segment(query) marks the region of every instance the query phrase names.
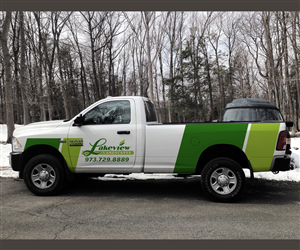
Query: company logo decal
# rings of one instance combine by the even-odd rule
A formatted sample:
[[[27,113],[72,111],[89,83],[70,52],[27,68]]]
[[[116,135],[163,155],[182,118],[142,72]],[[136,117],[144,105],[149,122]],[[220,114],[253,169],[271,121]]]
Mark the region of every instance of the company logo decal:
[[[86,150],[82,152],[82,155],[86,156],[95,155],[133,155],[134,153],[134,151],[130,151],[131,146],[125,146],[125,140],[121,141],[118,146],[108,146],[106,145],[107,141],[105,138],[101,138],[93,144],[89,143],[92,148],[90,149],[92,150]]]

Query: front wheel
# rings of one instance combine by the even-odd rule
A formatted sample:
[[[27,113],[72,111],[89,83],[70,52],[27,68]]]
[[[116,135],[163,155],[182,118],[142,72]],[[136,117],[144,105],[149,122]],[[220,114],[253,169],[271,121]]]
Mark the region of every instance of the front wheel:
[[[207,163],[202,172],[201,177],[201,185],[204,193],[208,197],[214,201],[223,202],[231,202],[236,200],[240,197],[243,192],[245,185],[245,175],[243,170],[237,162],[228,158],[217,158]]]
[[[27,163],[24,169],[24,181],[27,187],[30,191],[36,195],[41,196],[46,196],[53,195],[60,191],[64,185],[65,181],[65,177],[63,167],[60,161],[55,157],[51,155],[46,154],[42,154],[34,157]]]

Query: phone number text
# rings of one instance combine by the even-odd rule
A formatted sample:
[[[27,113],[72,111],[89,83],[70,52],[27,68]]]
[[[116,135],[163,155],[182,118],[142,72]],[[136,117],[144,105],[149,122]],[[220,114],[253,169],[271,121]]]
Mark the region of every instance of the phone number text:
[[[121,162],[119,163],[127,162],[129,161],[129,157],[112,157],[114,158],[108,157],[86,157],[85,160],[85,162]]]

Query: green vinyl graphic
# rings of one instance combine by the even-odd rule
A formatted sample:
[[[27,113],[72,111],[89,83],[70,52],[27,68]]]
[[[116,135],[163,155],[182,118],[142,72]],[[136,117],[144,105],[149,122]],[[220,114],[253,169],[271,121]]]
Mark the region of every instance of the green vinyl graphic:
[[[200,156],[204,150],[211,146],[223,144],[232,145],[244,151],[252,166],[254,172],[263,171],[269,171],[271,166],[280,126],[280,123],[259,123],[249,124],[245,123],[239,124],[232,123],[228,124],[198,124],[186,125],[183,135],[174,170],[174,173],[194,173],[196,169],[197,163]],[[248,135],[246,137],[248,128]]]
[[[189,124],[185,125],[182,137],[179,134],[180,145],[178,151],[176,150],[174,159],[175,165],[171,165],[173,173],[194,173],[196,169],[199,158],[206,149],[214,145],[232,145],[243,151],[249,160],[254,172],[265,171],[269,171],[272,163],[280,127],[280,123],[216,123],[212,124]],[[60,151],[66,162],[71,172],[75,172],[77,167],[79,157],[83,144],[83,138],[29,138],[26,142],[24,149],[25,150],[34,145],[48,145]],[[118,151],[118,155],[128,154],[133,154],[133,151],[128,151],[124,145],[124,140],[119,143],[119,145],[111,146],[106,149],[106,145],[98,145],[99,139],[95,144],[91,144],[91,149],[87,149],[81,154],[92,154],[99,155],[98,149],[95,152],[96,146],[103,146],[103,152],[108,152],[113,155],[117,154],[112,152]],[[112,151],[108,148],[115,148],[116,150]],[[121,159],[116,157],[116,160]]]
[[[75,172],[79,155],[81,148],[80,146],[76,146],[70,147],[70,141],[82,140],[82,138],[70,138],[68,139],[64,138],[63,141],[62,146],[60,151],[66,162],[69,168],[72,172]],[[50,146],[58,150],[59,151],[60,146],[62,138],[28,138],[25,145],[24,150],[25,150],[32,146],[37,145],[45,145]]]
[[[70,142],[84,140],[81,138],[65,138],[63,139],[66,143],[63,144],[61,149],[61,153],[66,161],[67,164],[71,172],[75,172],[78,161],[79,156],[81,148],[81,146],[70,146]]]
[[[51,146],[59,150],[60,140],[62,139],[58,138],[29,138],[28,140],[27,138],[26,144],[24,150],[24,151],[28,148],[35,145],[46,145]]]
[[[195,172],[197,164],[199,157],[204,150],[209,147],[213,145],[220,144],[230,144],[242,149],[247,130],[248,124],[244,123],[245,124],[196,124],[186,125],[177,158],[174,170],[174,173],[191,173]]]
[[[247,156],[252,166],[254,172],[263,171],[269,171],[272,161],[279,131],[280,125],[279,123],[259,123],[255,124],[251,124],[251,128],[245,151],[246,156]]]

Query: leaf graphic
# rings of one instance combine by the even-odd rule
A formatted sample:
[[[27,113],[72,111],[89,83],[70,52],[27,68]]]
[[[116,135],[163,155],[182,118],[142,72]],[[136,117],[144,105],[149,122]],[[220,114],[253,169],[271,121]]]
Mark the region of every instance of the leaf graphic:
[[[121,146],[125,144],[125,139],[119,143],[119,146]]]

